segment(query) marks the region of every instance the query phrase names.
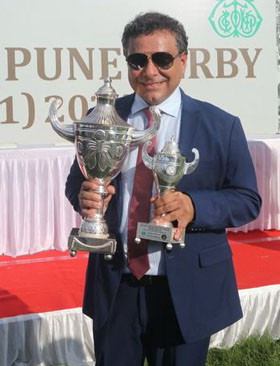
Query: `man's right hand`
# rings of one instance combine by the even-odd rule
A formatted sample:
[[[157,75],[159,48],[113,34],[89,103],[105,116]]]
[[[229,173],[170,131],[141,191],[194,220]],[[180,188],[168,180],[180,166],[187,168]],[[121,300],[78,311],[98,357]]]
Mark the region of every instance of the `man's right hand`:
[[[96,189],[97,189],[98,185],[96,180],[92,180],[90,181],[85,181],[83,182],[78,196],[80,209],[80,214],[84,217],[94,217],[97,209],[101,208],[102,202],[100,193],[95,193]],[[115,190],[114,186],[108,184],[106,188],[107,188],[107,195],[104,199],[103,213],[105,213],[108,204],[113,194],[115,194]]]

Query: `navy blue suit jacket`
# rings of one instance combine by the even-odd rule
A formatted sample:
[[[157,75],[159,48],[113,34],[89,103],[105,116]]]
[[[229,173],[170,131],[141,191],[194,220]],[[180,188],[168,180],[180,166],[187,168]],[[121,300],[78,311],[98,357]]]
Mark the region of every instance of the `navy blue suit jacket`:
[[[182,334],[185,340],[189,342],[204,338],[237,321],[242,315],[234,273],[231,250],[227,240],[225,228],[243,225],[257,217],[261,204],[256,185],[255,173],[242,127],[238,118],[210,104],[193,99],[182,92],[182,117],[179,142],[180,151],[189,161],[193,160],[192,147],[198,148],[200,155],[200,162],[195,172],[182,178],[177,187],[179,191],[187,192],[192,198],[195,208],[195,220],[188,228],[185,239],[187,245],[183,250],[175,245],[172,251],[163,251],[167,276],[173,302]],[[125,263],[124,253],[119,231],[122,206],[122,195],[120,187],[122,177],[120,173],[113,182],[117,190],[107,209],[106,216],[110,231],[115,233],[118,241],[117,252],[111,262],[106,262],[103,255],[90,254],[87,271],[83,308],[84,313],[93,318],[94,329],[99,329],[105,324],[113,304]],[[78,210],[78,194],[81,184],[84,179],[75,160],[66,183],[66,194],[76,210]],[[134,94],[116,100],[116,108],[123,119],[127,119],[134,99]]]

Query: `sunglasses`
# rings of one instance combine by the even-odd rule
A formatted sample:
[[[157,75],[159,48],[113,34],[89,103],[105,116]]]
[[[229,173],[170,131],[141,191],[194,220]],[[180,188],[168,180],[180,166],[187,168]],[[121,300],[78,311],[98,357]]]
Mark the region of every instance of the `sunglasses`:
[[[175,56],[167,52],[156,52],[151,55],[147,55],[142,53],[133,53],[126,57],[126,60],[128,64],[132,69],[136,70],[140,70],[148,64],[148,60],[151,59],[154,65],[159,68],[167,70],[167,69],[171,68],[173,64],[176,57],[180,55],[180,53],[179,53]]]

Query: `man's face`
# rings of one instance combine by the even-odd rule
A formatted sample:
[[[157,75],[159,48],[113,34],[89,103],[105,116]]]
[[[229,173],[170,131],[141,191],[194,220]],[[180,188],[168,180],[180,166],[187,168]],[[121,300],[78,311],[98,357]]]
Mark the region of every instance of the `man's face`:
[[[175,57],[173,65],[168,69],[161,69],[154,64],[149,57],[148,62],[141,70],[135,70],[128,65],[128,76],[130,84],[134,91],[146,101],[149,105],[157,105],[164,101],[175,89],[178,86],[185,71],[187,57],[185,53],[178,55],[176,40],[173,34],[166,30],[160,30],[148,35],[142,35],[129,39],[128,50],[128,55],[135,53],[143,53],[150,56],[156,52],[167,52],[176,57]]]

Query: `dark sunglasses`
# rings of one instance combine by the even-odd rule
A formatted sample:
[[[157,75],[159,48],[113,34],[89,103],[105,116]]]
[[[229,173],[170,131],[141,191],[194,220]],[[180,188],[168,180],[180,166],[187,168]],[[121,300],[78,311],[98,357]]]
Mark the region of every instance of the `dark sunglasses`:
[[[126,60],[128,64],[132,69],[136,70],[140,70],[148,64],[148,60],[151,59],[154,65],[159,68],[167,70],[167,69],[171,68],[173,64],[176,57],[180,55],[180,53],[179,53],[175,56],[167,52],[156,52],[151,55],[147,55],[142,53],[133,53],[126,57]]]

